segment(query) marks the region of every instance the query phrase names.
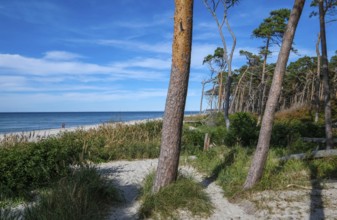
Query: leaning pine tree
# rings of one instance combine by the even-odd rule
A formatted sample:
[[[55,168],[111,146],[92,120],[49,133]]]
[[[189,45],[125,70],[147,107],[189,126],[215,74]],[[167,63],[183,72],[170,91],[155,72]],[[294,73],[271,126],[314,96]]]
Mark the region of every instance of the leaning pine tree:
[[[286,67],[295,33],[297,25],[301,15],[305,1],[306,0],[295,0],[295,2],[284,34],[281,48],[276,65],[273,78],[271,87],[269,92],[269,96],[267,101],[265,111],[262,119],[261,130],[260,130],[258,142],[256,150],[254,154],[252,163],[248,173],[248,175],[244,185],[244,189],[250,189],[261,179],[266,161],[268,153],[270,142],[272,129],[272,125],[274,120],[275,111],[281,91],[283,79],[285,73]]]
[[[193,0],[175,0],[174,32],[174,36],[172,48],[172,63],[170,81],[166,102],[162,133],[161,147],[157,171],[153,187],[153,192],[158,192],[163,187],[175,181],[177,177],[179,160],[183,120],[188,85],[190,66],[192,38]]]

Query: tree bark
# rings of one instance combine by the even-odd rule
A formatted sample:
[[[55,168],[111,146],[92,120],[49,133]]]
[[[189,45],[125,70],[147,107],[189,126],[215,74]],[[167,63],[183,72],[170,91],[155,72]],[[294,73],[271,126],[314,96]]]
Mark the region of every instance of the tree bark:
[[[260,130],[258,142],[256,150],[254,154],[251,166],[249,170],[247,178],[244,185],[244,189],[250,189],[261,179],[266,161],[268,153],[269,148],[272,129],[272,125],[274,120],[275,111],[281,91],[283,79],[285,72],[287,63],[292,45],[293,40],[296,30],[297,25],[301,15],[305,0],[295,0],[295,1],[286,30],[284,35],[282,44],[275,69],[272,84],[270,90],[268,99],[266,104],[266,108],[262,119],[261,130]]]
[[[319,47],[320,39],[320,34],[318,34],[318,38],[316,43],[316,47],[317,63],[317,72],[315,84],[315,91],[314,95],[315,103],[315,123],[319,122],[318,121],[319,113],[319,105],[320,101],[319,97],[320,89],[320,83],[321,67],[321,63]]]
[[[200,104],[200,113],[202,113],[202,107],[204,94],[204,90],[205,84],[207,82],[203,81],[202,84],[202,90]]]
[[[179,160],[183,120],[188,84],[191,56],[193,12],[193,0],[175,0],[174,32],[174,36],[172,48],[172,63],[170,81],[166,103],[162,134],[161,147],[157,171],[152,192],[158,192],[163,187],[175,181],[177,177]]]
[[[321,40],[322,60],[322,65],[323,85],[324,103],[325,117],[325,121],[326,143],[326,149],[330,149],[333,148],[332,126],[331,113],[331,108],[329,78],[328,62],[327,51],[326,35],[325,26],[325,14],[324,9],[323,0],[319,0],[319,9],[320,31]]]
[[[249,66],[248,66],[240,78],[237,84],[232,100],[230,107],[229,112],[233,113],[234,111],[233,112],[234,108],[234,103],[236,102],[238,90],[241,82],[249,68]]]
[[[261,121],[263,113],[264,107],[264,102],[266,90],[265,76],[266,72],[266,67],[268,55],[269,46],[270,38],[267,38],[264,57],[263,66],[262,68],[261,83],[259,103],[259,109],[258,120],[257,124],[259,125]]]

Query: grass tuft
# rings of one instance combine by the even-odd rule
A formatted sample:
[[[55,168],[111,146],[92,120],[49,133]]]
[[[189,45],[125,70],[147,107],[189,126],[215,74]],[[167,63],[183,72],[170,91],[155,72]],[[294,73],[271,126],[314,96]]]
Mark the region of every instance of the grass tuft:
[[[164,188],[157,193],[152,195],[152,187],[155,175],[152,172],[145,180],[145,181],[141,197],[143,203],[140,210],[140,217],[143,218],[150,218],[148,217],[164,219],[171,218],[177,218],[179,214],[178,214],[177,210],[182,210],[187,211],[194,216],[209,216],[213,209],[213,207],[207,194],[203,191],[203,187],[199,184],[195,182],[192,178],[187,177],[179,176],[176,182]]]

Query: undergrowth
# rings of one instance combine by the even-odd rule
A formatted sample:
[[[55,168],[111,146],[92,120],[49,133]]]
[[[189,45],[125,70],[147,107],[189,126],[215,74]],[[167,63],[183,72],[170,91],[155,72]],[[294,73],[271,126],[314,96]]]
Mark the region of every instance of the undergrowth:
[[[109,205],[120,200],[120,198],[117,192],[108,181],[98,174],[95,168],[91,167],[83,167],[78,170],[75,170],[72,174],[61,179],[49,190],[40,196],[39,201],[36,205],[26,208],[24,214],[24,219],[29,220],[41,219],[56,220],[62,219],[66,220],[79,219],[103,219],[108,215]]]
[[[154,172],[146,177],[141,195],[142,204],[139,215],[141,219],[149,218],[150,217],[156,219],[165,219],[176,218],[180,215],[178,211],[187,211],[193,215],[193,216],[206,217],[210,215],[213,209],[210,199],[204,191],[202,186],[194,181],[191,177],[179,176],[176,182],[168,186],[161,189],[158,193],[154,194],[152,192],[152,187],[154,179]]]
[[[225,196],[232,199],[239,198],[243,198],[249,196],[251,192],[269,190],[281,190],[286,189],[292,184],[306,186],[310,185],[312,180],[317,181],[324,181],[328,179],[337,179],[337,158],[335,157],[311,160],[294,160],[282,161],[278,159],[288,153],[283,148],[274,148],[270,149],[263,176],[260,182],[250,191],[243,191],[243,186],[246,179],[249,167],[251,162],[253,151],[254,150],[240,146],[230,147],[220,146],[211,149],[190,163],[201,171],[205,172],[208,176],[214,178],[223,189]]]
[[[121,198],[119,194],[109,181],[103,178],[94,167],[85,166],[83,167],[77,168],[70,173],[59,180],[49,187],[41,190],[34,203],[29,203],[21,209],[6,207],[0,208],[0,219],[9,220],[14,219],[37,220],[55,220],[96,219],[104,219],[108,216],[108,212],[111,205],[120,202]]]

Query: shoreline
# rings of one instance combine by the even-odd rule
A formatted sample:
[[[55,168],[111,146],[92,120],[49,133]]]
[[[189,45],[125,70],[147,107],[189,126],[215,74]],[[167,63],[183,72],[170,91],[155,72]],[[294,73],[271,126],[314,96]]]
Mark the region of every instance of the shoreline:
[[[86,125],[76,126],[65,128],[60,128],[46,129],[38,130],[26,131],[18,132],[0,133],[0,142],[10,140],[25,141],[32,142],[36,142],[45,139],[49,137],[56,137],[56,136],[65,132],[73,132],[78,130],[82,130],[87,131],[93,129],[98,129],[99,127],[106,126],[113,126],[119,124],[128,125],[132,125],[144,123],[152,121],[163,120],[163,119],[164,118],[161,117],[157,118],[148,119],[136,120],[126,121],[114,122],[110,122],[91,125]]]

